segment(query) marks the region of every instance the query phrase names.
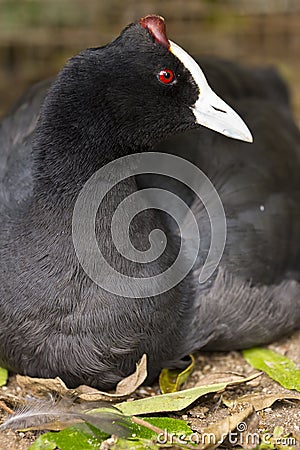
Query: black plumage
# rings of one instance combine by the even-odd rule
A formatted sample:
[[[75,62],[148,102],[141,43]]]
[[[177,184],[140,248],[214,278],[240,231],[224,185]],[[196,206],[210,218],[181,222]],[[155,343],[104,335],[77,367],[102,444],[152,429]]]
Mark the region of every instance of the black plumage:
[[[300,220],[299,201],[300,133],[292,118],[286,87],[275,71],[267,69],[248,69],[225,61],[204,59],[199,62],[216,92],[236,109],[250,127],[254,137],[252,145],[224,137],[197,125],[191,109],[200,93],[189,70],[148,29],[133,23],[116,40],[104,47],[87,50],[71,59],[51,84],[45,82],[33,87],[2,122],[0,132],[0,259],[0,365],[31,376],[50,377],[59,376],[71,387],[82,383],[109,389],[131,372],[143,353],[148,353],[150,383],[162,367],[184,366],[183,356],[199,348],[224,349],[241,348],[268,342],[300,327],[300,243],[299,232]],[[205,284],[199,285],[197,279],[202,260],[202,254],[192,272],[178,285],[161,295],[141,299],[123,298],[103,290],[87,276],[78,262],[72,242],[72,213],[76,199],[83,185],[96,170],[120,156],[153,149],[177,154],[191,160],[207,174],[219,192],[227,215],[228,236],[224,254],[216,272]],[[150,277],[169,266],[178,252],[178,229],[163,213],[150,209],[134,218],[130,230],[133,245],[142,250],[147,248],[149,231],[160,227],[168,237],[168,244],[163,256],[152,264],[131,264],[117,253],[111,242],[110,223],[116,205],[129,194],[147,186],[162,186],[180,194],[193,210],[204,233],[204,251],[208,249],[207,215],[203,207],[188,189],[165,178],[144,175],[127,179],[105,198],[97,216],[96,227],[99,244],[109,261],[119,270],[135,276]],[[178,82],[172,86],[163,86],[155,74],[167,67],[175,71]]]

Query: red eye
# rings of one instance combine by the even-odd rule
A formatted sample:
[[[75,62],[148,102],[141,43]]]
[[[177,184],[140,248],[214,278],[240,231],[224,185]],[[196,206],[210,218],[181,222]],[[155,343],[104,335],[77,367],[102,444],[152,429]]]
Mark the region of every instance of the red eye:
[[[161,82],[165,84],[169,84],[173,82],[175,78],[174,72],[170,69],[164,69],[159,72],[158,77],[160,81]]]

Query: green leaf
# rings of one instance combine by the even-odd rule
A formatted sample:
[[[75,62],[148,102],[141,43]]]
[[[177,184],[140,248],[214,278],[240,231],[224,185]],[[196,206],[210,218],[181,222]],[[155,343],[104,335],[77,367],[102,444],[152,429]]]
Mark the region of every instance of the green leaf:
[[[29,448],[28,450],[53,450],[57,449],[56,443],[55,442],[51,440],[51,436],[49,435],[53,434],[54,436],[54,433],[46,433],[38,438]],[[48,438],[49,436],[49,440]]]
[[[167,369],[163,369],[160,374],[159,379],[159,383],[162,394],[169,393],[179,391],[181,387],[187,380],[193,371],[195,364],[195,359],[193,355],[189,355],[191,360],[191,364],[183,370],[179,369],[173,370]]]
[[[123,439],[118,438],[114,445],[110,446],[110,450],[157,450],[159,449],[158,445],[157,445],[150,440],[147,440],[143,439],[135,441]]]
[[[284,428],[281,426],[275,426],[273,433],[273,437],[276,439],[282,437],[284,432]]]
[[[165,394],[153,397],[144,398],[134,401],[118,403],[115,406],[125,414],[128,415],[136,415],[153,413],[177,411],[181,410],[187,407],[197,400],[198,398],[207,394],[224,390],[226,387],[226,383],[220,383],[211,385],[198,387],[173,393]]]
[[[294,389],[300,392],[300,370],[291,360],[286,357],[281,355],[278,353],[268,349],[258,347],[249,349],[243,351],[243,355],[247,362],[257,369],[261,370],[268,374],[271,378],[279,383],[284,387],[288,389]]]
[[[239,381],[219,383],[211,385],[201,386],[173,393],[165,394],[153,397],[145,398],[134,401],[118,403],[114,405],[124,414],[133,416],[136,415],[163,412],[179,411],[189,406],[199,398],[207,394],[222,391],[228,386],[243,383],[251,380],[258,376],[256,374],[247,378],[243,378]]]
[[[193,433],[191,429],[184,420],[165,417],[147,417],[142,420],[168,433],[173,433],[177,436],[178,435],[189,435]],[[156,439],[157,433],[154,431],[143,426],[132,423],[132,427],[130,429],[132,436],[141,439]]]
[[[87,424],[78,424],[78,425],[67,428],[59,432],[49,432],[42,435],[30,446],[28,450],[53,450],[57,448],[61,450],[91,450],[95,449],[99,450],[99,447],[102,441],[106,439],[110,436]]]
[[[142,419],[141,422],[150,424],[155,427],[157,431],[151,429],[142,424],[138,424],[133,422],[130,428],[131,436],[130,440],[118,439],[117,444],[111,448],[115,449],[123,448],[126,449],[157,449],[160,447],[156,444],[163,443],[167,443],[170,434],[173,438],[177,437],[182,439],[194,433],[193,432],[184,420],[165,417],[148,417]]]
[[[4,386],[7,382],[8,376],[8,371],[5,369],[0,367],[0,386]]]
[[[59,432],[49,432],[39,437],[28,450],[53,450],[57,448],[61,450],[88,450],[99,449],[100,444],[110,436],[88,424],[78,424],[78,425],[67,428]],[[119,438],[114,446],[110,447],[113,449],[148,449],[158,449],[158,446],[154,443],[158,437],[156,432],[143,426],[132,422],[130,425],[131,438],[128,440]],[[168,433],[172,433],[177,436],[193,434],[193,432],[183,420],[163,417],[150,417],[144,419],[144,421]]]

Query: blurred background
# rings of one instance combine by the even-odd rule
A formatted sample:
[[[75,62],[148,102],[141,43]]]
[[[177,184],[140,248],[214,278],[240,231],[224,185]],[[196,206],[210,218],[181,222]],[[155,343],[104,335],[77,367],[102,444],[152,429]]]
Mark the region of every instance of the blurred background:
[[[166,18],[169,37],[194,55],[217,55],[254,65],[275,65],[280,71],[290,85],[294,110],[300,123],[300,0],[0,0],[0,116],[31,83],[56,74],[67,58],[87,47],[103,45],[119,34],[120,30],[129,23],[149,13],[160,14]]]

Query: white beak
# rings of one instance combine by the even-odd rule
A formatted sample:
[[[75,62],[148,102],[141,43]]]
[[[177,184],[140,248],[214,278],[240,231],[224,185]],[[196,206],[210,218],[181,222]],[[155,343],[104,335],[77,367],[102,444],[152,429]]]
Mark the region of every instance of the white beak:
[[[254,142],[251,133],[245,123],[235,111],[220,98],[215,94],[208,84],[206,79],[201,69],[194,59],[178,45],[170,41],[171,45],[170,50],[184,65],[191,74],[199,89],[199,96],[196,102],[191,108],[195,117],[195,121],[199,124],[232,138],[248,142]]]
[[[201,94],[192,109],[197,123],[232,138],[242,140],[248,142],[254,142],[251,133],[245,123],[235,111],[213,92],[209,86],[201,96]]]

